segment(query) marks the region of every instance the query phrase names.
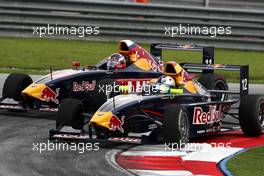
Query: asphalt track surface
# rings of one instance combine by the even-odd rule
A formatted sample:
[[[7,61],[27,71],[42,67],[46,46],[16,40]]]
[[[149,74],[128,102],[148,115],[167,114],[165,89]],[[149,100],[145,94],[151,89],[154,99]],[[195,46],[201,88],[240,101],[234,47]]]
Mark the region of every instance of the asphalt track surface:
[[[66,150],[42,151],[41,153],[35,149],[33,144],[42,143],[48,144],[48,132],[50,129],[55,127],[55,121],[56,115],[53,113],[35,112],[19,113],[14,113],[6,111],[0,111],[0,175],[7,176],[5,175],[16,176],[25,176],[32,175],[37,176],[56,175],[60,176],[65,175],[79,175],[77,176],[86,175],[90,176],[103,175],[113,175],[117,176],[125,174],[112,167],[107,161],[105,157],[106,153],[113,149],[118,149],[125,150],[134,146],[124,145],[119,145],[107,143],[100,145],[98,151],[91,150],[91,151],[86,150],[84,153],[78,153],[83,150]],[[264,86],[258,85],[250,86],[251,90],[250,93],[264,93]],[[0,75],[0,89],[2,89],[6,75]],[[234,85],[229,86],[234,88]]]
[[[106,153],[113,148],[118,148],[119,146],[110,144],[105,144],[99,147],[99,151],[89,151],[87,150],[81,154],[82,150],[70,151],[62,150],[58,151],[44,151],[41,153],[34,148],[33,144],[42,143],[48,144],[48,132],[50,129],[55,127],[55,120],[56,116],[54,113],[38,112],[16,113],[5,111],[0,111],[0,176],[27,176],[31,175],[38,176],[56,175],[60,176],[67,175],[71,176],[74,175],[82,176],[80,175],[96,176],[111,175],[120,176],[125,175],[109,165],[105,158]],[[0,76],[0,86],[2,89],[5,76]],[[126,146],[121,146],[119,147],[126,148]]]

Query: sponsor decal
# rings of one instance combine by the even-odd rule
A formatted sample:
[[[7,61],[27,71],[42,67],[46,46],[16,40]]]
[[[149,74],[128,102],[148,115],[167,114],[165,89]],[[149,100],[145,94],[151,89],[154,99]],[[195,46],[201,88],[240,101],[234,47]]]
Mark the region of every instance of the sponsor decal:
[[[221,127],[222,129],[221,125],[217,126],[213,126],[213,132],[216,132],[221,131]]]
[[[82,81],[82,83],[74,82],[73,83],[73,92],[79,92],[90,91],[94,90],[96,85],[96,81],[94,79],[91,83],[88,81]]]
[[[141,139],[137,138],[133,138],[123,137],[111,137],[107,140],[113,141],[117,141],[128,142],[141,142]]]
[[[121,87],[128,86],[127,90],[121,90],[121,92],[126,93],[141,93],[144,89],[145,86],[148,85],[149,82],[151,78],[148,78],[144,79],[118,79],[116,80],[118,85],[120,86],[118,87]]]
[[[57,134],[52,137],[57,138],[72,139],[89,139],[90,138],[89,135],[75,134]]]
[[[209,111],[205,113],[201,107],[196,107],[194,108],[193,119],[193,124],[196,125],[207,124],[211,124],[215,122],[219,122],[220,121],[222,116],[221,112],[221,108],[220,106],[218,111],[216,105],[212,106],[211,104],[209,107]]]
[[[55,93],[52,89],[51,89],[48,87],[47,87],[42,91],[41,98],[43,99],[47,102],[51,101],[57,104],[59,104],[59,102],[57,98],[59,96],[59,92],[60,88],[57,88]]]
[[[0,105],[0,109],[12,109],[19,110],[23,110],[24,108],[18,105]]]
[[[38,110],[45,112],[58,112],[58,108],[41,108]]]
[[[148,127],[149,130],[152,130],[157,128],[157,125],[155,124],[150,124]]]
[[[151,67],[153,71],[162,71],[162,69],[163,65],[158,65],[149,53],[144,50],[143,48],[139,47],[135,52],[136,59],[138,60],[144,58],[145,58]]]
[[[155,71],[163,71],[159,68],[163,66],[160,66],[155,62],[151,59],[147,59],[147,61],[151,67],[152,70]]]
[[[190,75],[184,70],[182,70],[180,74],[182,78],[182,84],[185,84],[183,85],[188,84],[186,83],[193,80],[191,76],[192,75]]]
[[[99,113],[96,115],[101,116],[105,115],[103,114],[105,113]]]
[[[222,64],[214,64],[213,67],[215,68],[226,67],[226,65]]]
[[[113,114],[113,115],[110,120],[109,122],[109,126],[112,131],[114,131],[118,130],[122,133],[124,133],[124,130],[122,126],[124,123],[124,116],[121,117],[121,121],[118,117],[117,119],[117,116]]]
[[[199,130],[198,129],[197,134],[201,134],[205,133],[205,130]]]

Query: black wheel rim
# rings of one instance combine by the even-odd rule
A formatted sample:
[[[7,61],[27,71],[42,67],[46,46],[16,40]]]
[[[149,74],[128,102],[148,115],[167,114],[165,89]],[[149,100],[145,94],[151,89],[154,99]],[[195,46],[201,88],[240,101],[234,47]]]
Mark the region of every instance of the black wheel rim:
[[[188,117],[186,113],[187,112],[182,111],[180,112],[179,125],[179,131],[181,136],[181,140],[183,140],[180,142],[184,143],[188,142],[189,129],[188,128]]]

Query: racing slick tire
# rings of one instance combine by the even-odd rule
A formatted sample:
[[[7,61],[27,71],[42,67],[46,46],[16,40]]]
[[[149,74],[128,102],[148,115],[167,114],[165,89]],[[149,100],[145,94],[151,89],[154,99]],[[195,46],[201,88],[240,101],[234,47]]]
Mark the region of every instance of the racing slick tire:
[[[262,134],[262,131],[264,127],[264,96],[262,95],[247,95],[243,97],[240,103],[239,110],[239,122],[242,130],[245,135],[250,136],[257,136]]]
[[[165,144],[171,147],[175,148],[174,145],[176,145],[180,147],[188,142],[190,133],[190,129],[189,118],[188,112],[186,108],[182,106],[172,105],[170,105],[165,111],[164,115],[163,128],[163,132]]]
[[[82,115],[82,113],[84,109],[83,103],[79,100],[70,98],[65,98],[59,106],[56,122],[56,129],[59,130],[64,126],[71,126],[72,128],[81,130],[83,127],[83,123],[84,123],[81,113]]]
[[[228,86],[224,77],[224,76],[212,73],[207,73],[209,74],[203,74],[199,77],[198,82],[203,85],[206,89],[211,90],[228,90]],[[214,93],[216,96],[216,98],[212,98],[212,99],[218,101],[216,100],[220,100],[222,101],[227,100],[228,96],[226,94],[220,93]]]
[[[20,101],[22,97],[21,94],[21,92],[33,82],[30,76],[26,74],[16,73],[11,73],[6,79],[4,83],[2,94],[2,96],[7,98],[11,98],[16,101]]]

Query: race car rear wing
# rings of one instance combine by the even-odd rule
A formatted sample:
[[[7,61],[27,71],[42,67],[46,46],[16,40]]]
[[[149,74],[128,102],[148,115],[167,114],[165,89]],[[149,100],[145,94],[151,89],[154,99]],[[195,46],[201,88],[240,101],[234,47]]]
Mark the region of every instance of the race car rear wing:
[[[248,94],[249,74],[249,69],[248,65],[239,66],[237,65],[232,65],[214,64],[214,47],[210,46],[185,45],[173,44],[169,44],[153,43],[155,44],[151,44],[151,49],[150,47],[151,54],[158,58],[162,59],[162,50],[180,50],[195,51],[199,51],[203,52],[202,63],[202,64],[181,63],[180,65],[190,73],[213,73],[215,69],[216,70],[235,71],[239,71],[240,73],[240,93],[239,91],[240,97],[242,97]]]
[[[200,70],[212,73],[214,72],[214,70],[234,71],[239,71],[240,73],[240,93],[239,91],[240,97],[247,95],[248,95],[249,83],[249,66],[247,65],[243,65],[241,66],[237,65],[233,65],[215,64],[211,65],[199,64],[192,64],[187,63],[183,65],[183,69],[184,67],[188,72],[188,70],[192,70],[189,72],[195,72],[196,69],[199,73],[199,69]]]
[[[214,47],[210,46],[206,46],[188,45],[171,44],[167,44],[156,43],[152,44],[151,43],[150,50],[151,54],[156,57],[162,60],[162,50],[179,50],[196,51],[202,51],[203,53],[202,63],[207,65],[214,64]]]

